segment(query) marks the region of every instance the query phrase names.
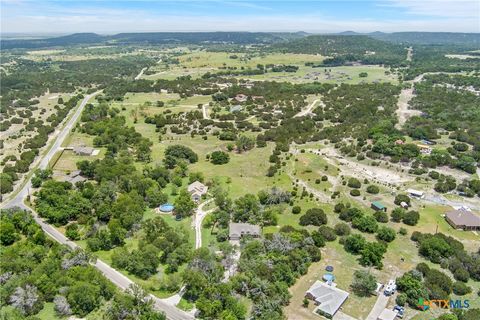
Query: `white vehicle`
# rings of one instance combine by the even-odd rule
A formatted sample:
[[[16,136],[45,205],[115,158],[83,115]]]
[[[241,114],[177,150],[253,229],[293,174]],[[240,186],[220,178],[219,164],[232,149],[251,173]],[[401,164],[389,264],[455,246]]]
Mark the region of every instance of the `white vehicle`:
[[[387,296],[389,296],[395,293],[396,291],[397,286],[396,285],[395,280],[389,280],[385,288],[384,293]]]

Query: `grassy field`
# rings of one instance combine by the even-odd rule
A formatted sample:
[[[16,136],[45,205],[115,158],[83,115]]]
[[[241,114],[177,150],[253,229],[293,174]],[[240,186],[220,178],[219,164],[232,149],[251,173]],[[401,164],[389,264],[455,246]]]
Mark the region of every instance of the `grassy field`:
[[[344,83],[351,84],[379,82],[399,83],[396,76],[391,74],[385,74],[385,72],[389,70],[380,66],[346,66],[332,67],[327,69],[327,73],[325,68],[316,68],[304,66],[300,66],[299,70],[295,73],[283,72],[271,72],[259,75],[245,76],[239,76],[239,78],[248,78],[254,80],[285,81],[287,82],[300,83],[311,82],[316,81],[324,83]],[[368,73],[367,77],[360,77],[359,74],[364,72]]]
[[[307,62],[311,62],[320,63],[325,58],[319,55],[299,54],[283,54],[279,53],[271,54],[248,54],[238,53],[216,52],[210,52],[200,51],[183,55],[178,58],[182,67],[191,68],[210,68],[233,67],[242,68],[240,67],[251,68],[256,68],[257,64],[276,64],[303,65]],[[229,58],[233,56],[237,56],[237,59]]]

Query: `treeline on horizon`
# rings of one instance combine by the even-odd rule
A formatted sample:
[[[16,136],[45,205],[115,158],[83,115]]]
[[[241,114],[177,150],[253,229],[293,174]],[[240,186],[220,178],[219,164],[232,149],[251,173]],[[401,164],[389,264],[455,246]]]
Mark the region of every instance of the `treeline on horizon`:
[[[363,41],[369,41],[376,40],[395,44],[428,45],[458,45],[476,48],[480,47],[480,33],[427,32],[400,32],[390,33],[376,32],[364,34],[349,32],[334,34],[310,34],[303,32],[268,33],[264,32],[145,32],[143,33],[122,33],[111,35],[101,35],[94,33],[78,33],[57,37],[38,39],[2,39],[0,43],[2,49],[27,49],[77,45],[107,43],[112,45],[141,44],[157,45],[162,44],[206,44],[211,43],[248,44],[273,44],[289,42],[292,40],[309,38],[313,36],[330,37],[357,37]]]

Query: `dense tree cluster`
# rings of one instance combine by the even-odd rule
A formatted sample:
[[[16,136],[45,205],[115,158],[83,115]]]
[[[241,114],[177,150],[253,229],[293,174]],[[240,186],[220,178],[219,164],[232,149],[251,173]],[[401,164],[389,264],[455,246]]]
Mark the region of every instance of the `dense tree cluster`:
[[[419,247],[419,253],[426,258],[434,263],[438,263],[444,268],[448,268],[457,280],[465,282],[470,278],[471,278],[477,281],[480,279],[480,255],[477,253],[468,253],[464,248],[463,244],[454,238],[441,233],[433,234],[423,234],[415,231],[412,235],[412,239],[418,243]]]

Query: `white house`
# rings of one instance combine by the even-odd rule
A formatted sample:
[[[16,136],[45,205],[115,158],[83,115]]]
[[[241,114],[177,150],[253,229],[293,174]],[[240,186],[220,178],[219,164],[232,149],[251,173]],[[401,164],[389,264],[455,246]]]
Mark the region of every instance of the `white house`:
[[[317,280],[311,287],[307,290],[306,295],[307,298],[313,300],[318,307],[313,311],[328,318],[332,318],[342,305],[348,297],[349,293],[347,292]]]

